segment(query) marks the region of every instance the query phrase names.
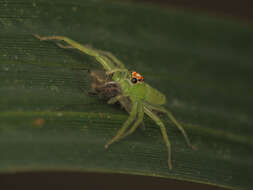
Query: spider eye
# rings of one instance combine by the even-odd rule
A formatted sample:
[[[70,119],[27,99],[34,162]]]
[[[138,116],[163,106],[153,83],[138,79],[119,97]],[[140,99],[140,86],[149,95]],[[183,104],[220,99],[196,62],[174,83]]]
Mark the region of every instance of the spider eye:
[[[132,78],[131,81],[133,83],[137,83],[137,79],[136,78]]]

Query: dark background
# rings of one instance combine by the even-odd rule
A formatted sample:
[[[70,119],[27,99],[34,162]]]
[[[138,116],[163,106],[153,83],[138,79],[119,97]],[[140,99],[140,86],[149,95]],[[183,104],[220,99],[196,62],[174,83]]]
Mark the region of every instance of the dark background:
[[[213,16],[224,17],[231,17],[231,19],[234,19],[253,24],[253,1],[251,0],[133,0],[131,1],[138,2],[147,2],[160,5],[165,6],[169,8],[173,8],[182,9],[194,12],[206,13]]]
[[[38,173],[30,173],[4,174],[0,175],[0,184],[1,189],[8,190],[18,190],[22,189],[29,190],[58,190],[56,189],[65,190],[102,190],[106,189],[111,190],[130,190],[128,189],[136,190],[134,189],[143,190],[158,190],[162,189],[179,190],[183,189],[192,190],[190,189],[199,190],[227,190],[225,189],[207,185],[188,182],[176,180],[159,178],[154,177],[140,176],[117,174],[109,174],[89,173],[67,172],[42,172]]]
[[[213,186],[169,179],[163,179],[161,178],[129,175],[117,174],[82,173],[76,172],[32,172],[28,173],[0,174],[0,189],[23,189],[30,190],[34,189],[38,190],[53,189],[59,189],[63,190],[68,189],[80,190],[87,189],[164,189],[180,189],[211,190],[223,190],[224,188],[215,187]],[[174,9],[184,10],[192,12],[203,13],[209,15],[223,18],[234,19],[242,22],[253,23],[253,1],[247,0],[234,1],[232,0],[131,0],[135,2],[146,2]]]

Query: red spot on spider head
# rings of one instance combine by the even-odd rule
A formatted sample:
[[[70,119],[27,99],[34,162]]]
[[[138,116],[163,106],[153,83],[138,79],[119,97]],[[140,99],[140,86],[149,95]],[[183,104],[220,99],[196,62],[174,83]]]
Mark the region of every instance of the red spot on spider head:
[[[135,78],[139,81],[144,81],[144,77],[142,76],[138,73],[134,71],[133,73],[132,71],[132,78]]]

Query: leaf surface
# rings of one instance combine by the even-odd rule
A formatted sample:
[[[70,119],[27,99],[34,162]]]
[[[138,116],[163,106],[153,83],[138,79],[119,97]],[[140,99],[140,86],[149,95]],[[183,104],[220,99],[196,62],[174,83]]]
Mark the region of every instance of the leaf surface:
[[[253,155],[253,123],[252,114],[253,100],[252,76],[253,64],[253,49],[252,26],[232,21],[142,5],[104,1],[59,0],[55,1],[0,1],[0,151],[0,172],[53,170],[66,170],[122,173],[166,177],[238,189],[252,189]],[[51,42],[42,42],[34,38],[31,34],[66,36],[83,44],[88,44],[95,48],[111,52],[124,62],[127,68],[138,71],[145,77],[145,81],[166,95],[167,99],[166,106],[183,125],[193,143],[198,147],[197,151],[190,150],[186,145],[184,139],[178,130],[166,117],[162,117],[172,144],[172,156],[173,170],[167,170],[167,152],[158,128],[151,119],[145,118],[146,131],[138,129],[134,134],[105,150],[103,145],[113,137],[128,116],[118,105],[109,105],[95,96],[90,96],[86,93],[90,90],[90,79],[87,70],[98,70],[103,68],[92,58],[74,50],[61,49]]]

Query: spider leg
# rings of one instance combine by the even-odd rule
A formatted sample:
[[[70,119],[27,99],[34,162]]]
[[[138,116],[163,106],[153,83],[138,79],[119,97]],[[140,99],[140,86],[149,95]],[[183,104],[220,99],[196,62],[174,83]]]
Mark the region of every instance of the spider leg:
[[[113,69],[111,70],[106,72],[107,75],[110,75],[114,73],[119,71],[120,72],[128,72],[128,70],[126,69],[115,68],[117,69]]]
[[[144,107],[144,111],[149,117],[155,121],[155,122],[160,128],[163,138],[164,141],[168,151],[168,165],[169,169],[172,169],[171,156],[171,145],[169,140],[168,137],[165,125],[163,123],[156,114],[151,111],[150,109],[145,106]]]
[[[143,104],[139,103],[137,109],[139,110],[137,111],[138,113],[136,122],[132,125],[132,127],[121,137],[124,138],[129,135],[132,134],[143,121],[144,115]]]
[[[66,49],[75,49],[75,47],[71,46],[72,45],[66,46],[65,46],[60,43],[57,43],[55,44],[61,48]]]
[[[123,63],[111,53],[106,51],[99,50],[99,52],[105,55],[111,59],[113,62],[114,60],[114,63],[118,65],[121,69],[125,69],[125,67]]]
[[[120,99],[119,100],[119,101],[122,107],[123,108],[129,113],[130,113],[132,105],[130,98],[126,96],[124,96]]]
[[[120,138],[124,133],[132,122],[135,120],[137,113],[137,107],[138,103],[136,102],[134,102],[129,116],[128,118],[117,133],[116,136],[113,137],[105,146],[105,148],[107,148],[113,143],[116,141],[118,141]]]
[[[48,36],[42,37],[36,34],[34,34],[34,38],[35,37],[42,41],[45,40],[56,40],[63,41],[68,44],[72,48],[78,49],[80,51],[88,55],[95,57],[95,58],[103,67],[106,71],[110,71],[117,68],[109,58],[99,52],[99,50],[94,49],[86,45],[82,45],[75,41],[63,36]],[[68,48],[68,46],[63,46],[58,44],[58,46],[65,48]]]
[[[188,136],[186,132],[182,126],[175,118],[172,114],[172,113],[168,111],[164,108],[160,106],[154,106],[149,104],[145,104],[145,106],[149,107],[151,109],[167,114],[167,115],[171,121],[175,124],[180,131],[184,137],[188,146],[194,150],[197,150],[197,147],[196,147],[190,143],[189,137]]]
[[[110,99],[109,99],[107,103],[109,104],[113,104],[117,102],[118,100],[119,102],[119,100],[122,96],[123,95],[119,95],[114,97],[113,97]]]

